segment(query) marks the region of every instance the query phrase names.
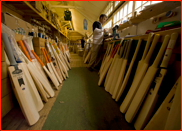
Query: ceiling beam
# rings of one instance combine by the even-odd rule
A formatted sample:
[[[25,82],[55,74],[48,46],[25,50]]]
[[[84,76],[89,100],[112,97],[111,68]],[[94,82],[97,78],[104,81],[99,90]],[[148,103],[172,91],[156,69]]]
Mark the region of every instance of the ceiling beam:
[[[66,8],[73,9],[78,8],[83,9],[83,7],[73,6],[69,6],[57,5],[51,5],[51,8]]]

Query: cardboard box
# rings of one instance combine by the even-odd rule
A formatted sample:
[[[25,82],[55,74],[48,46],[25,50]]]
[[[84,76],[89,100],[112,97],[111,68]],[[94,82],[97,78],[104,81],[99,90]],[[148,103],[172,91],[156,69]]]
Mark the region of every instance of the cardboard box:
[[[10,28],[13,29],[17,29],[17,21],[16,23],[17,19],[16,18],[9,15],[5,13],[3,13],[4,19],[4,24]]]
[[[9,77],[6,78],[1,80],[1,98],[2,98],[11,92],[11,87]]]
[[[2,118],[13,108],[13,104],[12,95],[10,92],[9,94],[2,98],[1,101],[1,118]]]
[[[40,1],[35,1],[35,8],[41,13],[43,9],[42,8],[42,2]]]
[[[15,35],[15,40],[17,41],[22,40],[23,36],[24,35],[16,34]]]
[[[37,55],[43,55],[43,53],[41,49],[42,48],[46,48],[44,47],[34,47],[34,50]]]
[[[4,48],[4,44],[2,40],[1,43],[1,62],[5,61],[5,55]]]
[[[44,64],[45,65],[46,65],[46,61],[44,55],[38,55],[38,56]]]
[[[33,26],[29,23],[11,14],[7,13],[3,13],[3,18],[4,18],[3,22],[4,21],[3,23],[11,29],[14,30],[19,28],[23,28],[25,32],[26,35],[28,35],[28,33],[33,31],[34,32],[38,32],[38,27]]]
[[[38,37],[34,37],[33,40],[33,46],[36,47],[45,47],[45,39],[40,38]]]
[[[8,70],[6,62],[1,62],[1,80],[7,78],[8,76]]]

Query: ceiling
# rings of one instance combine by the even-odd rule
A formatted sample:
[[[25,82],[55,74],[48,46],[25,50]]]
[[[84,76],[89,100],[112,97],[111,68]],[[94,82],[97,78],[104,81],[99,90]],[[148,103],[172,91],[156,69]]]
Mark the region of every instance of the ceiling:
[[[56,12],[59,16],[59,18],[63,21],[64,21],[64,12],[67,7],[71,12],[72,16],[72,22],[73,30],[75,30],[70,32],[69,36],[72,36],[71,40],[72,39],[77,39],[76,35],[77,36],[80,38],[81,36],[85,36],[86,31],[88,34],[88,35],[92,34],[92,25],[94,21],[98,20],[99,17],[102,12],[109,2],[110,1],[49,1],[50,6],[52,10],[52,11]],[[84,30],[83,21],[85,19],[86,19],[88,24],[87,26],[87,30]],[[66,23],[66,22],[62,22],[61,24],[66,26],[71,29],[71,28],[70,24]],[[75,33],[71,33],[74,32],[77,32]],[[71,35],[74,34],[74,36]],[[65,25],[66,24],[68,25]]]

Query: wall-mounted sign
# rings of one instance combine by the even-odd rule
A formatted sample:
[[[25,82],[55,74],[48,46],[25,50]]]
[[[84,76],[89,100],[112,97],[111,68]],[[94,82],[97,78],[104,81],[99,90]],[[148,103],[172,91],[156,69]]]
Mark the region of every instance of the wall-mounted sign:
[[[87,26],[88,24],[86,19],[84,19],[83,22],[84,30],[87,30]]]

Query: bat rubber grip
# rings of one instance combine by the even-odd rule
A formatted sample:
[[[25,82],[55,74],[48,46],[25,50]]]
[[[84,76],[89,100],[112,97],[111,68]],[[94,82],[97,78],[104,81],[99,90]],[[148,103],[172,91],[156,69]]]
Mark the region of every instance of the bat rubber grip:
[[[41,65],[43,68],[44,64],[43,63],[33,50],[31,50],[31,51],[34,55]]]
[[[153,37],[153,33],[149,33],[146,45],[142,58],[142,60],[144,60],[149,49],[150,45],[151,42]]]
[[[32,62],[32,61],[30,57],[24,46],[23,42],[20,40],[19,39],[18,43],[21,47],[24,53],[31,62]]]
[[[23,40],[24,45],[31,59],[35,59],[35,58],[32,52],[31,51],[31,50],[29,46],[25,40]]]
[[[46,63],[50,63],[49,62],[45,53],[44,48],[41,48],[42,51],[46,61]]]
[[[1,33],[2,41],[3,39],[5,49],[10,62],[10,65],[14,66],[17,65],[17,64],[13,55],[11,45],[10,47],[10,42],[8,38],[8,35],[4,33]]]
[[[49,62],[51,62],[51,60],[46,49],[44,49],[44,51],[46,55]]]
[[[57,53],[57,54],[61,54],[60,53],[56,45],[54,43],[53,45]]]
[[[64,49],[62,44],[61,46],[63,54],[64,53]]]

